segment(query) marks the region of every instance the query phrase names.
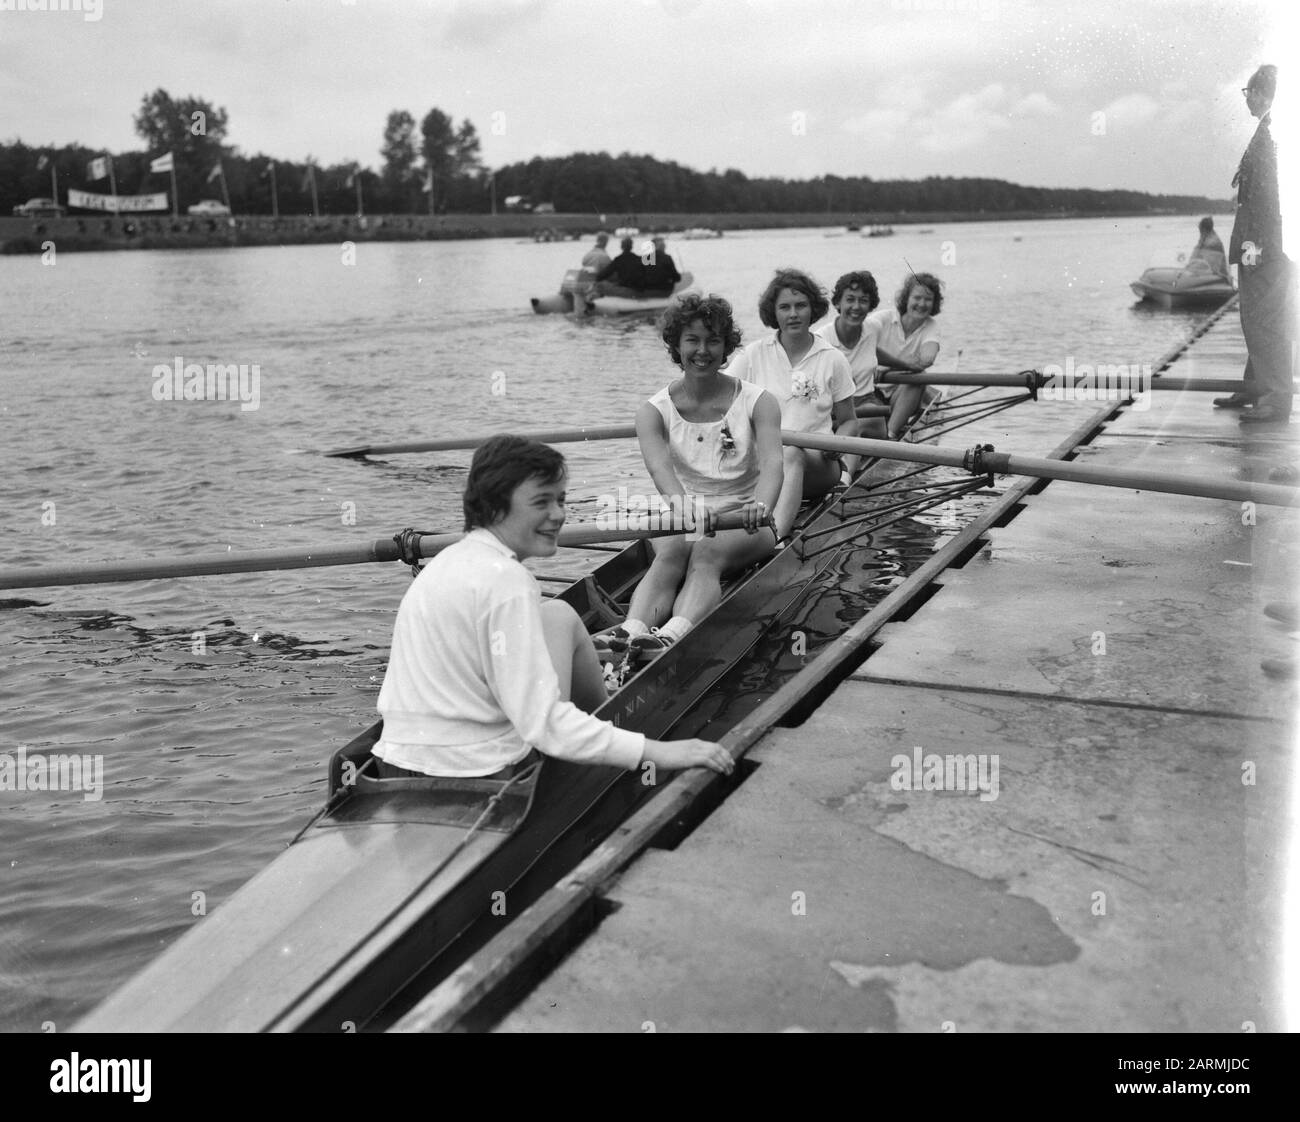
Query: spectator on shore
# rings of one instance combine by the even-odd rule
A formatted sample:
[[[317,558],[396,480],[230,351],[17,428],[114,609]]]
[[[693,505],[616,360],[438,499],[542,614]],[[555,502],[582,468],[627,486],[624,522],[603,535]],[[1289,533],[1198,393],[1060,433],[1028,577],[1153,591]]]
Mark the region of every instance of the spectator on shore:
[[[639,256],[632,252],[633,242],[632,237],[625,237],[620,241],[621,253],[596,275],[595,294],[599,296],[616,296],[634,298],[643,296],[644,280],[644,267]]]
[[[655,236],[652,241],[653,248],[648,262],[643,260],[644,272],[643,284],[645,297],[669,297],[682,278],[672,258],[666,253],[665,240],[662,236]]]

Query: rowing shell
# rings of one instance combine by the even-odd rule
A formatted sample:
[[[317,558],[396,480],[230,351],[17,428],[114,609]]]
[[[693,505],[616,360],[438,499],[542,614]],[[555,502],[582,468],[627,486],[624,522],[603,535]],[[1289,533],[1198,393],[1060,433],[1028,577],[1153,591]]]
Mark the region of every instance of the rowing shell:
[[[366,1026],[417,976],[423,988],[438,982],[584,856],[654,789],[651,773],[545,759],[510,779],[373,779],[370,751],[383,727],[378,722],[331,758],[329,804],[282,855],[77,1026],[82,1031],[345,1031]],[[596,713],[618,725],[663,739],[686,712],[735,666],[835,557],[837,527],[847,522],[847,504],[862,501],[866,476],[845,492],[832,495],[807,511],[791,544],[736,579],[717,608],[683,639],[631,677]],[[619,617],[654,556],[647,542],[637,541],[561,592],[594,632]],[[863,533],[859,526],[844,531],[844,542]],[[815,548],[804,548],[808,535],[818,535]]]

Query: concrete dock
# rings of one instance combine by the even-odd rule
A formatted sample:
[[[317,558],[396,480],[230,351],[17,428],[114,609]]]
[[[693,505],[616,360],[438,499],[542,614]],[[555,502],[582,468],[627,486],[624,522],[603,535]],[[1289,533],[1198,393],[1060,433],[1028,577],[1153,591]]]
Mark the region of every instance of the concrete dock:
[[[1282,1032],[1283,898],[1291,838],[1296,681],[1266,676],[1260,660],[1300,654],[1296,635],[1263,615],[1264,604],[1295,598],[1300,546],[1296,510],[1052,482],[960,568],[945,571],[939,591],[909,619],[882,629],[879,648],[797,729],[773,729],[750,754],[756,771],[673,851],[647,851],[606,895],[614,910],[498,1027],[498,1031]],[[1080,462],[1254,481],[1300,457],[1299,429],[1258,431],[1191,391],[1157,393],[1149,410],[1127,408],[1081,451]],[[1171,376],[1238,379],[1246,351],[1235,312],[1222,318],[1169,369]]]

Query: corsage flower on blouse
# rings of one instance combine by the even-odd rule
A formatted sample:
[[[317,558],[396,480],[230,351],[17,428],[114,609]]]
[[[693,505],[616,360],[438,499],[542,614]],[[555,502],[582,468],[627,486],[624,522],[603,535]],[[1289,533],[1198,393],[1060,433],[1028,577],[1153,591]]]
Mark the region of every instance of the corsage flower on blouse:
[[[799,372],[792,376],[791,397],[798,399],[810,399],[815,396],[817,392],[815,384],[810,380],[806,374]]]

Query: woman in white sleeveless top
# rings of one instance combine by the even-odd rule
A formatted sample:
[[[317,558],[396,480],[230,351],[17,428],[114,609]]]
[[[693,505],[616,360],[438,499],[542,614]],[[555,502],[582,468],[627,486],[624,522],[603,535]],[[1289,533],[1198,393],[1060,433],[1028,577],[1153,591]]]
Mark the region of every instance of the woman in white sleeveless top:
[[[780,406],[762,387],[719,373],[741,339],[728,302],[720,297],[689,294],[669,307],[660,323],[662,339],[683,375],[639,407],[636,423],[643,459],[662,501],[677,510],[693,509],[707,533],[720,513],[742,511],[745,528],[724,531],[692,541],[682,536],[656,541],[654,563],[635,591],[624,625],[597,638],[597,646],[615,652],[632,647],[652,654],[678,640],[721,601],[721,576],[766,557],[775,549],[775,533],[765,524],[781,490],[782,478]]]

